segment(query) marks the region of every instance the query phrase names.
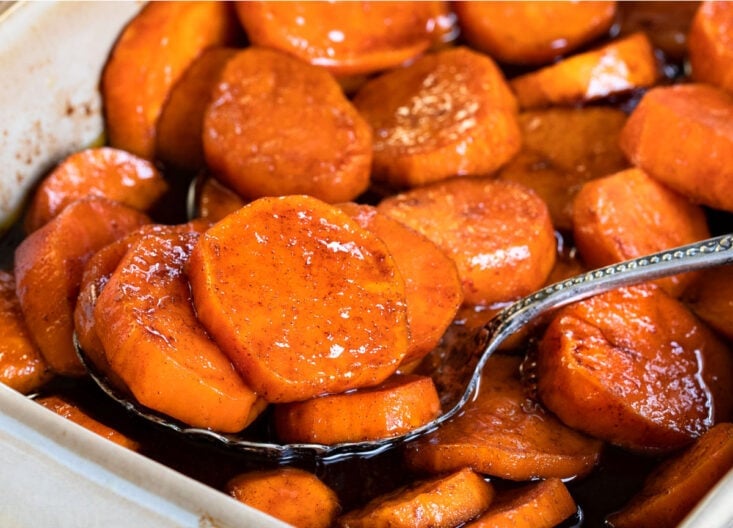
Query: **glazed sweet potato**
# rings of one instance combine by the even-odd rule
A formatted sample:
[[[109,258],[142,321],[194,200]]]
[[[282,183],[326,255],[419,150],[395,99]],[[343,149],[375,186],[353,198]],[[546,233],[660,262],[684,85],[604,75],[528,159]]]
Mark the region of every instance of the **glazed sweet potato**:
[[[518,64],[540,64],[547,63],[591,41],[607,32],[613,23],[616,12],[616,1],[588,1],[582,2],[556,1],[534,1],[512,2],[490,1],[477,2],[461,1],[454,4],[462,35],[472,46],[487,53],[500,62]]]
[[[575,242],[581,257],[592,269],[646,255],[677,246],[709,238],[710,234],[704,211],[685,198],[652,178],[642,170],[634,168],[585,183],[575,198],[573,220]],[[661,279],[656,282],[672,296],[679,296],[694,278],[696,274],[686,273]]]
[[[371,129],[342,92],[338,84],[328,72],[280,52],[264,48],[251,47],[239,52],[227,62],[205,113],[203,145],[207,165],[224,184],[245,198],[299,194],[308,194],[331,203],[353,200],[368,187],[371,158]]]
[[[189,286],[183,268],[199,235],[185,232],[170,234],[147,234],[132,244],[97,298],[94,310],[94,325],[110,366],[141,404],[168,415],[189,425],[225,432],[242,431],[265,406],[242,380],[231,363],[216,345],[198,322],[192,303]]]
[[[699,317],[713,329],[733,343],[733,266],[725,266],[707,270],[704,274],[700,274],[684,293],[683,299],[694,312]]]
[[[440,414],[440,401],[431,378],[409,374],[401,375],[395,374],[379,385],[340,394],[328,395],[299,402],[288,403],[275,406],[274,417],[276,435],[282,442],[335,444],[343,442],[357,442],[401,435],[426,424]]]
[[[646,35],[640,32],[611,42],[600,48],[566,58],[559,62],[536,71],[521,75],[511,80],[510,85],[517,98],[520,108],[526,109],[557,105],[570,105],[583,102],[594,101],[640,88],[646,88],[654,85],[660,76],[653,48]]]
[[[263,198],[250,203],[217,223],[202,236],[191,256],[189,274],[198,317],[256,392],[268,401],[284,403],[381,383],[395,371],[406,354],[408,333],[403,279],[383,242],[362,228],[338,208],[307,196],[289,196],[278,198]]]
[[[687,84],[655,88],[646,93],[628,119],[620,136],[620,146],[632,164],[640,168],[669,187],[686,196],[692,201],[727,211],[733,211],[733,114],[733,98],[721,90],[702,84]]]
[[[226,63],[238,51],[234,48],[214,47],[203,51],[183,73],[178,81],[170,90],[170,94],[161,110],[156,127],[156,141],[155,156],[169,166],[183,171],[194,172],[205,167],[203,147],[203,122],[205,110],[210,101],[213,90]]]
[[[39,388],[52,377],[52,373],[47,363],[31,338],[22,314],[16,293],[15,277],[12,273],[0,270],[0,382],[23,394],[27,394]]]
[[[490,358],[483,371],[478,396],[467,404],[464,411],[434,432],[408,445],[405,457],[408,467],[437,474],[469,466],[480,473],[518,481],[540,478],[566,478],[585,475],[591,471],[599,459],[602,444],[567,427],[545,410],[527,399],[527,393],[519,377],[521,358],[496,354]]]
[[[351,203],[338,206],[365,228],[381,238],[390,252],[405,282],[405,290],[409,336],[408,349],[403,361],[403,365],[420,359],[436,346],[447,328],[454,318],[463,298],[462,287],[455,264],[444,252],[423,235],[386,215],[380,213],[372,206]]]
[[[149,221],[146,215],[121,204],[99,197],[88,197],[72,203],[45,225],[28,236],[16,249],[14,266],[16,281],[16,291],[27,326],[34,341],[50,366],[56,373],[73,376],[83,375],[84,370],[76,354],[72,339],[74,328],[73,315],[84,266],[96,251]]]
[[[609,516],[608,524],[614,528],[672,528],[677,526],[714,485],[729,471],[733,468],[733,423],[719,423],[694,442],[690,448],[665,462],[648,477],[641,491],[620,511]]]
[[[641,452],[665,452],[687,445],[719,421],[730,420],[733,409],[733,396],[729,389],[733,380],[733,358],[726,346],[683,305],[652,284],[615,290],[566,307],[558,312],[542,338],[537,356],[538,393],[542,402],[568,425],[622,447]]]
[[[106,129],[110,145],[147,159],[154,159],[156,123],[172,87],[199,54],[208,47],[227,45],[236,41],[238,27],[230,5],[225,2],[194,1],[190,2],[153,2],[145,6],[123,31],[115,45],[102,73],[101,88],[104,107]]]
[[[477,516],[488,507],[494,496],[494,488],[470,469],[462,469],[448,475],[417,483],[410,487],[377,497],[361,509],[352,511],[339,518],[337,524],[341,528],[389,527],[394,528],[450,528],[461,525]]]
[[[426,50],[441,35],[439,18],[448,16],[447,6],[442,2],[372,2],[307,2],[241,1],[236,4],[237,14],[251,42],[255,45],[277,49],[295,56],[308,63],[325,68],[334,74],[344,75],[367,74],[398,66]]]
[[[542,481],[506,491],[499,492],[487,511],[476,520],[467,524],[464,528],[552,528],[559,525],[578,511],[575,502],[566,487],[560,479],[548,479]]]
[[[522,134],[522,147],[519,153],[499,170],[499,178],[520,183],[535,190],[548,206],[554,227],[565,232],[571,232],[573,201],[582,184],[592,179],[612,174],[628,167],[628,163],[618,145],[619,134],[626,120],[624,112],[614,108],[600,106],[580,108],[552,108],[519,113],[518,121]]]
[[[553,266],[556,254],[556,243],[547,205],[534,192],[520,184],[484,178],[454,178],[385,198],[378,206],[378,210],[423,234],[455,261],[463,285],[464,303],[483,306],[508,301],[529,294],[543,284]]]
[[[727,2],[706,1],[701,3],[691,23],[688,39],[688,51],[692,78],[697,82],[710,84],[718,87],[730,93],[733,92],[733,44],[730,39],[730,28],[733,23],[733,5]]]
[[[36,398],[36,402],[59,415],[119,445],[135,451],[139,450],[139,443],[131,438],[108,426],[94,419],[86,413],[73,402],[61,396],[47,396],[40,398]]]
[[[88,196],[101,196],[141,211],[146,211],[167,191],[168,185],[161,174],[150,162],[122,150],[106,147],[86,149],[72,154],[62,161],[41,183],[34,193],[25,220],[26,231],[30,233],[41,227],[73,201]]]
[[[303,470],[290,467],[281,467],[273,470],[262,470],[240,474],[229,480],[226,487],[229,494],[239,501],[255,508],[298,528],[330,528],[341,510],[336,493],[314,475]]]
[[[236,193],[225,186],[215,178],[205,174],[197,183],[196,195],[195,212],[193,216],[202,218],[213,223],[217,222],[229,214],[244,206],[247,202]]]
[[[505,163],[520,149],[520,135],[516,120],[516,103],[501,72],[490,58],[463,47],[426,55],[407,67],[394,70],[366,83],[354,96],[354,104],[374,130],[374,146],[373,178],[396,187],[412,187],[458,175],[488,175]]]

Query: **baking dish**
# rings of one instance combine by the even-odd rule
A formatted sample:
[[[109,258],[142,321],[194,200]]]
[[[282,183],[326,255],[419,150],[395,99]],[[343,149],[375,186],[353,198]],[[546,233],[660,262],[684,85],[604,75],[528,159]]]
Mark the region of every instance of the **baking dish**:
[[[279,522],[242,505],[215,490],[155,462],[111,444],[53,414],[7,388],[0,386],[0,462],[4,468],[0,475],[0,526],[158,526],[283,526]],[[17,217],[25,199],[38,177],[66,154],[99,140],[102,133],[101,105],[97,91],[98,73],[120,29],[141,6],[140,2],[72,2],[50,3],[0,3],[0,105],[2,109],[0,124],[0,217],[5,227]],[[684,527],[733,527],[733,473],[729,474],[688,517]]]

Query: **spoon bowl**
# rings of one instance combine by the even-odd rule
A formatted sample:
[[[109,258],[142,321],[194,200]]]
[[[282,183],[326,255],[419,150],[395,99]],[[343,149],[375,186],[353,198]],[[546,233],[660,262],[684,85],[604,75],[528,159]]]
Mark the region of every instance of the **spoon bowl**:
[[[726,234],[717,237],[604,267],[550,285],[509,305],[478,330],[470,347],[475,347],[474,356],[478,358],[462,389],[456,392],[456,397],[443,398],[445,411],[433,421],[402,435],[375,440],[328,445],[305,443],[278,444],[272,441],[265,424],[256,422],[240,434],[224,434],[205,429],[193,428],[141,405],[130,396],[117,389],[88,359],[79,345],[75,343],[78,356],[94,381],[103,391],[132,413],[184,435],[209,439],[226,447],[251,454],[259,458],[281,462],[306,459],[328,462],[354,457],[371,457],[426,435],[457,414],[472,398],[476,390],[486,361],[508,337],[543,314],[571,303],[614,289],[681,273],[733,263],[733,234]]]

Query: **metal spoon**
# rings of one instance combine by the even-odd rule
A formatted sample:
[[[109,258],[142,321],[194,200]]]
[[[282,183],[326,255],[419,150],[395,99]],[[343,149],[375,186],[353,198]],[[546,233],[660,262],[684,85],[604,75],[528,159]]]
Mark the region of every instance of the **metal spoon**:
[[[329,445],[296,443],[292,444],[278,444],[268,440],[268,435],[252,427],[239,434],[221,434],[208,430],[189,427],[168,417],[144,407],[115,388],[87,359],[77,343],[77,353],[95,382],[109,395],[134,414],[183,434],[211,439],[233,449],[249,453],[261,458],[284,462],[296,459],[316,460],[326,462],[352,457],[370,457],[430,433],[459,412],[472,397],[476,389],[485,363],[504,340],[542,314],[568,304],[617,288],[685,272],[733,263],[733,233],[713,238],[594,270],[548,286],[508,306],[481,328],[476,336],[477,351],[479,358],[457,401],[445,412],[433,421],[406,434],[377,440]]]

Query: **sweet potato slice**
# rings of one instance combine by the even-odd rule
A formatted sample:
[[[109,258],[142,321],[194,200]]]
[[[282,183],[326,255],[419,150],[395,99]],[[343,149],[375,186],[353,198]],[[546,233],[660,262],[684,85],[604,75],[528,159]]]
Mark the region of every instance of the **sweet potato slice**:
[[[609,516],[608,524],[615,528],[660,528],[677,526],[694,507],[733,466],[733,423],[719,423],[702,436],[687,450],[666,461],[647,478],[641,491],[620,511]]]
[[[360,389],[341,394],[327,395],[300,402],[286,403],[275,407],[274,419],[276,432],[279,439],[285,442],[295,442],[333,444],[371,440],[403,434],[427,423],[440,414],[440,401],[432,380],[428,377],[406,374],[392,376],[378,386]]]
[[[540,64],[547,63],[599,37],[608,31],[616,15],[616,1],[591,1],[581,2],[557,1],[553,2],[539,1],[510,2],[492,1],[478,2],[462,1],[454,4],[462,36],[474,47],[487,53],[500,62],[518,64]]]
[[[151,2],[127,25],[116,43],[102,74],[101,86],[109,144],[147,159],[154,159],[156,123],[172,87],[199,54],[208,47],[227,45],[236,41],[238,28],[231,6],[226,2]]]
[[[478,396],[468,404],[460,415],[450,420],[435,432],[408,445],[405,456],[408,467],[437,474],[468,466],[480,473],[518,481],[540,478],[566,478],[585,475],[591,471],[599,459],[602,443],[570,429],[530,399],[519,377],[520,358],[498,354],[488,360],[483,372]]]
[[[27,394],[39,388],[52,377],[52,373],[47,363],[33,341],[25,324],[16,293],[15,277],[12,273],[0,270],[0,382],[22,393]]]
[[[229,214],[244,206],[247,202],[236,193],[225,186],[215,178],[207,175],[205,175],[201,181],[197,184],[197,190],[195,198],[196,216],[209,221],[215,223],[222,219]]]
[[[270,402],[289,402],[381,383],[397,369],[407,350],[407,322],[403,279],[383,242],[362,228],[339,209],[311,197],[294,195],[280,198],[263,198],[250,203],[216,224],[203,235],[191,257],[189,275],[199,318],[257,393]]]
[[[372,155],[371,148],[372,137],[370,128],[342,92],[338,84],[329,73],[280,52],[264,48],[251,47],[237,53],[225,66],[204,117],[204,151],[207,165],[222,182],[245,198],[254,198],[292,194],[307,194],[331,203],[353,200],[368,187]]]
[[[87,196],[99,196],[122,203],[137,210],[146,211],[161,197],[168,187],[162,175],[150,162],[122,150],[106,147],[85,149],[67,157],[45,178],[34,194],[25,221],[26,231],[31,233],[45,224],[71,202]]]
[[[729,389],[733,380],[733,358],[725,345],[682,304],[652,284],[616,290],[563,308],[555,317],[542,338],[537,356],[538,394],[543,403],[570,426],[625,448],[641,452],[665,452],[687,445],[719,421],[730,420],[733,407],[733,396]]]
[[[292,467],[281,467],[273,470],[254,471],[237,475],[226,484],[227,492],[239,501],[298,528],[330,528],[341,510],[336,493],[312,473]]]
[[[110,366],[141,404],[170,416],[190,425],[225,432],[237,432],[247,426],[263,408],[263,404],[243,381],[227,358],[211,339],[196,319],[188,283],[183,268],[198,237],[198,233],[177,233],[173,234],[148,234],[133,243],[98,296],[94,310],[94,324]]]
[[[146,215],[121,204],[99,197],[88,197],[70,204],[48,223],[25,238],[15,251],[15,263],[16,291],[26,323],[33,339],[53,371],[60,374],[73,376],[82,375],[84,371],[73,346],[73,315],[84,266],[96,251],[149,221]]]
[[[725,266],[707,270],[698,276],[685,292],[683,298],[697,316],[707,323],[710,327],[729,340],[733,342],[733,266]]]
[[[581,257],[591,268],[600,267],[708,238],[710,234],[704,212],[701,208],[657,181],[641,170],[634,168],[585,183],[575,198],[573,221],[575,242]],[[679,296],[694,278],[695,274],[687,272],[655,281],[672,296]]]
[[[195,172],[205,167],[203,147],[203,124],[204,114],[222,70],[230,58],[238,51],[233,48],[215,47],[204,50],[183,73],[178,81],[170,90],[170,94],[161,111],[156,130],[156,157],[167,165],[183,171]]]
[[[566,519],[577,512],[577,507],[574,500],[566,487],[560,479],[549,479],[517,488],[499,492],[487,511],[476,520],[467,524],[464,528],[552,528],[559,525]]]
[[[730,93],[733,92],[733,44],[730,39],[730,28],[733,24],[733,6],[727,2],[720,2],[706,1],[701,3],[691,23],[688,38],[688,52],[692,79],[698,82],[714,85]]]
[[[390,252],[405,282],[408,326],[410,331],[407,355],[403,358],[403,364],[419,360],[435,347],[454,318],[463,298],[462,287],[455,264],[443,251],[423,235],[386,215],[380,213],[372,206],[351,203],[338,206],[353,218],[364,228],[381,238]]]
[[[41,398],[36,398],[36,402],[59,415],[119,445],[135,451],[139,450],[140,447],[138,442],[114,429],[98,421],[90,416],[75,404],[69,400],[60,396],[46,396]]]
[[[366,74],[395,67],[425,51],[441,35],[439,19],[449,13],[444,2],[315,2],[237,1],[237,12],[251,42],[255,45],[277,49],[295,56],[311,64],[325,68],[335,75]]]
[[[654,85],[660,75],[653,49],[646,35],[640,32],[613,41],[597,49],[572,56],[539,70],[516,77],[509,82],[516,96],[521,109],[526,109],[557,105],[569,105],[601,99],[618,94],[622,94],[638,88],[646,88]]]
[[[658,180],[695,202],[733,212],[733,97],[714,87],[701,84],[688,84],[654,88],[646,93],[628,119],[620,136],[620,146],[632,164],[642,169]]]
[[[518,121],[522,134],[522,150],[499,171],[499,178],[520,183],[535,190],[547,204],[555,228],[567,232],[572,231],[572,211],[574,198],[583,183],[592,179],[612,174],[628,167],[628,163],[618,145],[619,135],[627,117],[621,110],[607,107],[564,108],[560,107],[519,113]]]
[[[462,469],[448,475],[416,483],[410,487],[398,490],[376,498],[360,509],[349,512],[338,519],[337,524],[340,528],[365,528],[369,527],[450,528],[461,525],[477,516],[488,507],[494,496],[494,488],[470,469]]]
[[[373,178],[396,187],[411,187],[458,175],[488,175],[505,163],[520,149],[520,135],[516,120],[516,103],[500,70],[490,58],[463,47],[459,47],[424,56],[409,66],[391,71],[365,84],[354,97],[354,104],[374,130]]]
[[[486,305],[511,300],[529,294],[543,284],[554,264],[556,255],[554,232],[546,204],[531,190],[517,183],[483,178],[453,178],[433,185],[417,188],[385,199],[378,206],[379,211],[386,214],[421,233],[431,240],[455,261],[462,282],[465,304]]]

